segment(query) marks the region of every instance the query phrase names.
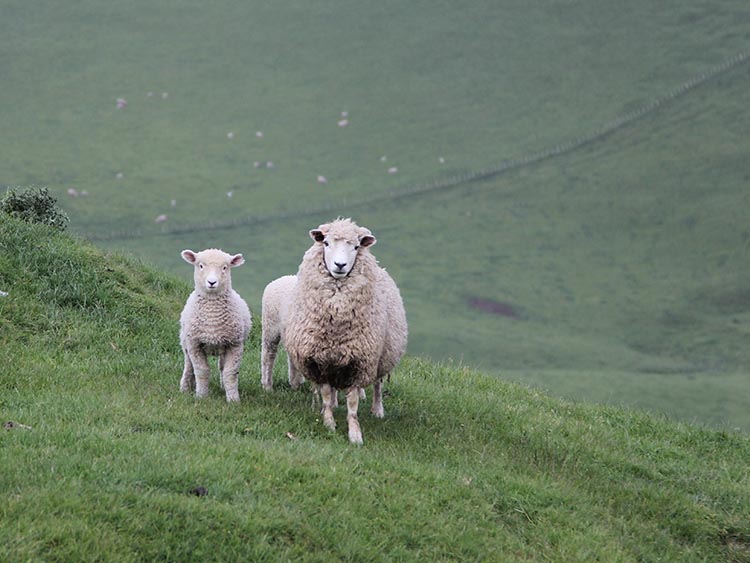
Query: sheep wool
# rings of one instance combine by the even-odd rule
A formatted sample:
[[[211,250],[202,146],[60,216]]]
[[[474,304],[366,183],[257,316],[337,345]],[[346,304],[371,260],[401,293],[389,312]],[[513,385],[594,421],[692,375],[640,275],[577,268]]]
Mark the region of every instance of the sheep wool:
[[[195,387],[196,396],[203,397],[207,395],[210,372],[207,356],[212,355],[218,356],[221,384],[225,389],[227,402],[239,402],[238,383],[239,369],[245,344],[252,325],[252,316],[247,304],[231,286],[231,268],[242,265],[245,261],[241,254],[231,255],[217,249],[208,249],[198,253],[186,249],[180,254],[189,263],[194,265],[195,289],[188,298],[180,318],[180,340],[185,357],[183,373],[180,383],[181,392],[189,392]]]
[[[388,273],[380,267],[368,248],[377,242],[369,230],[359,226],[349,219],[339,219],[309,232],[315,243],[304,255],[293,290],[283,334],[283,343],[291,362],[304,377],[318,384],[324,405],[323,412],[324,424],[331,428],[336,427],[330,410],[333,398],[333,389],[346,389],[350,440],[355,443],[362,442],[357,416],[357,404],[360,389],[370,385],[374,385],[373,414],[383,417],[382,396],[382,380],[395,368],[405,351],[408,333],[405,312],[398,288]]]

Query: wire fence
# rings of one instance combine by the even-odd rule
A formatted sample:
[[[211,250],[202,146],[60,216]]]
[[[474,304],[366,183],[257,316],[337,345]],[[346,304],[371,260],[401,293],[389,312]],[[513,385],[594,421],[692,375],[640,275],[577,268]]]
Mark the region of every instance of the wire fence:
[[[736,54],[728,59],[699,73],[661,96],[630,112],[613,119],[587,134],[526,155],[520,158],[504,160],[493,166],[482,169],[461,171],[442,178],[410,186],[405,186],[375,193],[369,196],[356,198],[342,198],[314,207],[253,215],[227,220],[188,224],[152,229],[112,231],[105,234],[99,233],[83,234],[91,241],[109,241],[162,236],[171,236],[189,233],[210,231],[262,224],[302,217],[320,215],[333,211],[339,214],[342,210],[396,200],[455,187],[471,182],[485,180],[507,172],[532,165],[548,159],[564,155],[603,139],[619,129],[628,126],[690,92],[705,83],[750,60],[750,50]]]

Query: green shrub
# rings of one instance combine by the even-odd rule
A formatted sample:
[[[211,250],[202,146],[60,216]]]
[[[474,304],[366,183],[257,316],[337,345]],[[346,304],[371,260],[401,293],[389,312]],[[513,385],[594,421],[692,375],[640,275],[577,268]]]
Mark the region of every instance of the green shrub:
[[[46,187],[35,187],[31,186],[21,191],[17,188],[8,188],[6,194],[0,202],[0,211],[4,212],[31,223],[41,223],[61,230],[65,230],[69,221],[68,216],[58,207],[56,198],[50,194]]]

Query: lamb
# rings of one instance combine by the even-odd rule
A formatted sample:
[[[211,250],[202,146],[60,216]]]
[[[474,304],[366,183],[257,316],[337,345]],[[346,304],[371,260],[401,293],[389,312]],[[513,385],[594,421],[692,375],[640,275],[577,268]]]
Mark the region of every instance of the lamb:
[[[266,391],[271,391],[273,386],[272,374],[279,343],[281,341],[289,314],[289,307],[297,281],[297,276],[287,275],[273,281],[266,286],[262,296],[262,333],[261,356],[261,384]],[[288,378],[290,386],[294,389],[298,389],[304,379],[288,357]]]
[[[383,418],[382,381],[396,366],[405,352],[408,332],[405,312],[399,290],[390,275],[378,265],[369,248],[376,243],[376,239],[368,229],[359,226],[350,219],[338,219],[308,232],[315,243],[305,254],[295,280],[280,279],[269,284],[271,292],[292,286],[289,301],[280,306],[281,338],[290,362],[290,381],[299,382],[299,375],[318,384],[323,404],[323,424],[334,431],[335,423],[332,411],[336,389],[347,389],[347,416],[349,441],[358,445],[363,441],[357,413],[361,389],[373,384],[372,414]],[[270,385],[271,349],[266,345],[274,340],[270,334],[263,341],[267,363],[262,365],[264,386]]]
[[[183,392],[190,392],[195,387],[196,396],[200,398],[208,396],[210,370],[207,355],[219,356],[220,379],[228,402],[239,402],[238,375],[244,347],[252,325],[252,316],[247,304],[231,286],[231,268],[242,265],[244,261],[242,254],[231,255],[217,249],[208,249],[197,253],[190,250],[182,251],[181,256],[187,262],[194,265],[195,289],[188,298],[180,318],[180,340],[184,355],[184,367],[179,389]]]

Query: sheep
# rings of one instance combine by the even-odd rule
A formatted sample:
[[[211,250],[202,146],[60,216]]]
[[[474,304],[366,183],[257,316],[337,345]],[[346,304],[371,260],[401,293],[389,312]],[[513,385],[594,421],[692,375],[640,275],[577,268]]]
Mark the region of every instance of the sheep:
[[[273,391],[273,368],[282,336],[288,316],[289,306],[297,280],[297,275],[288,275],[277,279],[267,285],[262,296],[262,336],[261,359],[261,384],[266,391]],[[288,358],[288,380],[292,389],[298,389],[305,379]],[[337,390],[333,389],[333,406],[338,406]],[[366,398],[365,390],[360,388],[360,399]],[[314,389],[316,400],[318,397],[317,389]]]
[[[220,382],[225,389],[227,402],[239,402],[238,383],[238,374],[243,352],[252,324],[252,316],[247,304],[231,286],[231,268],[242,265],[244,261],[242,254],[231,255],[217,249],[208,249],[197,253],[190,250],[182,250],[181,255],[184,260],[194,266],[195,289],[188,298],[180,318],[180,340],[184,355],[184,367],[179,389],[183,392],[190,392],[195,385],[196,397],[202,398],[208,395],[210,370],[207,355],[219,356]]]
[[[382,381],[395,368],[406,349],[408,328],[402,300],[396,284],[387,272],[379,266],[369,249],[377,240],[368,229],[359,226],[350,219],[338,219],[308,232],[314,243],[303,257],[289,301],[282,310],[283,326],[281,338],[297,380],[300,375],[318,385],[323,404],[323,424],[334,431],[335,423],[332,411],[336,389],[347,389],[347,417],[349,441],[356,444],[363,444],[362,434],[357,415],[361,388],[373,385],[372,413],[379,418],[385,416],[382,401]],[[291,283],[278,280],[280,286]]]
[[[282,338],[289,311],[289,306],[297,281],[297,276],[288,275],[277,279],[268,284],[264,290],[262,297],[262,332],[261,355],[261,384],[266,391],[271,391],[273,386],[272,372],[279,344]],[[293,389],[298,389],[304,379],[288,358],[288,378],[290,385]]]

